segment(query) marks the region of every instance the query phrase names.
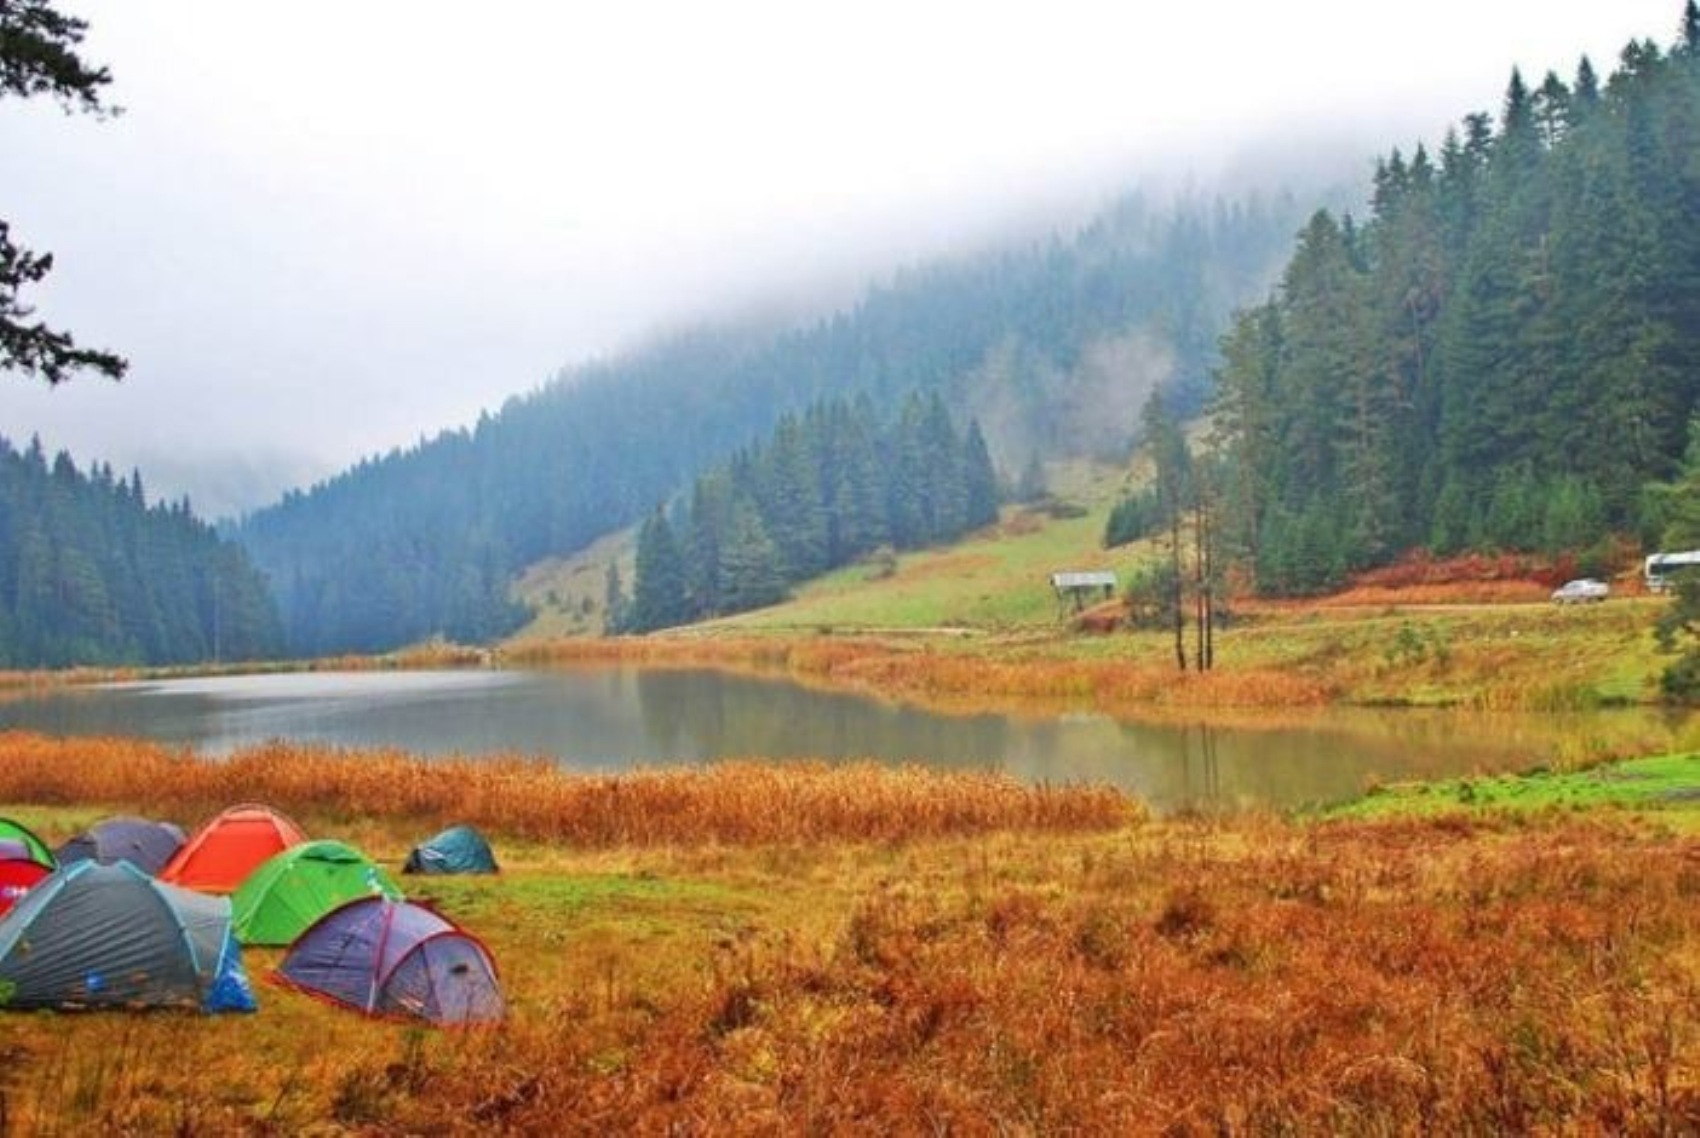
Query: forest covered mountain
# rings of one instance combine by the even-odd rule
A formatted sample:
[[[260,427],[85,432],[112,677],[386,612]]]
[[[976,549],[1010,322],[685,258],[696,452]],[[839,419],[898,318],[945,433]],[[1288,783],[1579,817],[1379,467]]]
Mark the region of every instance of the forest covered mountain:
[[[387,648],[436,633],[471,641],[505,634],[525,617],[507,598],[511,579],[526,564],[580,548],[605,533],[634,523],[704,470],[771,431],[783,416],[821,400],[866,395],[883,414],[912,392],[938,392],[959,418],[978,417],[993,458],[1009,471],[1039,454],[1116,453],[1129,442],[1142,393],[1163,382],[1184,406],[1199,407],[1208,392],[1218,339],[1233,310],[1268,287],[1305,211],[1286,196],[1230,202],[1189,201],[1161,210],[1129,197],[1071,237],[911,270],[868,292],[852,309],[781,334],[719,329],[695,331],[607,362],[585,365],[463,429],[369,461],[246,519],[236,533],[273,584],[292,651],[305,654]]]
[[[800,417],[786,415],[766,443],[741,450],[728,462],[697,478],[688,500],[671,512],[662,504],[644,524],[638,536],[632,601],[625,606],[617,577],[609,580],[610,624],[616,631],[642,632],[775,604],[790,586],[881,548],[906,549],[947,541],[997,520],[1001,486],[977,421],[960,430],[954,423],[937,390],[926,399],[913,392],[893,420],[882,420],[867,397],[816,404]]]
[[[1644,489],[1675,470],[1700,399],[1700,15],[1690,3],[1678,42],[1667,52],[1651,41],[1631,42],[1604,83],[1585,58],[1569,82],[1551,73],[1533,88],[1514,73],[1498,118],[1472,114],[1433,155],[1421,147],[1379,162],[1367,222],[1318,212],[1304,229],[1273,297],[1239,316],[1225,342],[1216,420],[1225,437],[1223,484],[1237,546],[1252,557],[1260,588],[1296,594],[1326,589],[1348,573],[1422,545],[1445,554],[1467,549],[1581,551],[1615,533],[1658,540],[1661,497]]]
[[[22,453],[0,438],[0,664],[15,667],[51,667],[78,664],[153,664],[256,659],[275,655],[283,648],[280,624],[265,583],[239,546],[223,540],[192,514],[186,501],[148,505],[140,475],[117,479],[110,466],[97,464],[85,475],[63,451],[50,462],[37,439]]]

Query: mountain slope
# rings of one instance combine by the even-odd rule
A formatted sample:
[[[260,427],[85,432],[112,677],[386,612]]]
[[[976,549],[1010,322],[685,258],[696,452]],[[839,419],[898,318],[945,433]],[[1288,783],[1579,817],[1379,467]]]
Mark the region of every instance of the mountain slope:
[[[1125,446],[1139,397],[1160,382],[1196,407],[1208,385],[1217,338],[1234,308],[1267,287],[1302,212],[1291,199],[1183,204],[1157,211],[1130,197],[1068,239],[935,264],[873,289],[851,310],[781,334],[735,329],[700,330],[607,362],[582,367],[476,424],[368,462],[245,520],[238,534],[274,585],[292,648],[301,653],[381,649],[436,633],[473,641],[504,635],[524,622],[524,610],[508,601],[509,582],[524,565],[575,550],[641,517],[706,467],[772,429],[780,416],[826,397],[866,394],[884,408],[912,390],[936,390],[983,423],[994,456],[1007,473],[1035,454],[1071,454]]]

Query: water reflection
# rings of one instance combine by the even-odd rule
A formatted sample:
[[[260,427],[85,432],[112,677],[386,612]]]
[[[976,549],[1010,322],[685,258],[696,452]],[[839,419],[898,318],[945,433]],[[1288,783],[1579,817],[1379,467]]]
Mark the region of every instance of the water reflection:
[[[621,769],[637,764],[696,763],[724,757],[874,759],[955,768],[1001,768],[1032,782],[1106,781],[1121,786],[1163,810],[1286,807],[1346,797],[1379,780],[1520,768],[1591,749],[1654,750],[1693,735],[1691,720],[1639,710],[1555,716],[1337,709],[1292,724],[1248,726],[1209,720],[1177,724],[1131,723],[1093,714],[949,715],[855,695],[806,688],[787,681],[706,671],[598,667],[532,672],[312,673],[114,685],[0,703],[0,725],[67,734],[139,734],[217,754],[275,737],[357,746],[396,746],[426,754],[513,752],[550,756],[578,769]]]

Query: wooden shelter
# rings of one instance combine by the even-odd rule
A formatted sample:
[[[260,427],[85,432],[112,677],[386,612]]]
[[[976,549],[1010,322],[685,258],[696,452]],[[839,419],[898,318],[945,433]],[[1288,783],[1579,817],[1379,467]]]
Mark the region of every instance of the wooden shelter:
[[[1053,573],[1050,577],[1050,583],[1058,599],[1059,609],[1065,611],[1072,605],[1073,612],[1083,611],[1089,601],[1108,601],[1114,595],[1118,582],[1116,573],[1107,571],[1070,571]]]

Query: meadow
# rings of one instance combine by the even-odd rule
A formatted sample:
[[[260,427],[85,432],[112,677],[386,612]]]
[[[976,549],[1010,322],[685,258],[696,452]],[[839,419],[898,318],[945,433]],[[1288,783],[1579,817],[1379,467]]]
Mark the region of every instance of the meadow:
[[[344,836],[391,865],[441,822],[471,816],[494,838],[503,876],[409,884],[487,940],[499,962],[512,1016],[500,1031],[442,1033],[365,1020],[262,983],[257,1016],[40,1014],[0,1019],[0,1119],[20,1132],[775,1132],[852,1130],[882,1133],[1597,1130],[1668,1134],[1700,1128],[1700,850],[1693,793],[1503,810],[1484,799],[1366,818],[1153,819],[1110,790],[1020,787],[993,776],[747,763],[705,770],[579,779],[500,759],[489,766],[272,746],[217,763],[142,743],[0,736],[0,810],[59,840],[99,815],[129,809],[193,824],[234,797],[269,798],[318,834]],[[1685,759],[1660,786],[1693,788],[1700,772]],[[250,950],[249,968],[262,975],[278,957]]]
[[[1665,600],[1642,594],[1631,556],[1608,604],[1559,609],[1547,600],[1553,581],[1574,573],[1576,567],[1511,556],[1407,561],[1362,576],[1334,595],[1294,601],[1262,601],[1239,588],[1216,640],[1217,667],[1211,674],[1177,673],[1170,632],[1126,629],[1114,603],[1084,619],[1052,594],[1048,576],[1060,570],[1114,570],[1125,583],[1133,569],[1164,555],[1150,540],[1107,551],[1100,546],[1106,518],[1118,495],[1144,484],[1147,471],[1074,462],[1051,464],[1052,497],[1043,503],[1006,507],[1000,523],[944,547],[906,551],[843,568],[805,583],[784,603],[671,632],[611,640],[599,638],[601,589],[609,560],[630,580],[630,534],[611,538],[581,556],[535,568],[516,593],[538,609],[538,619],[495,652],[496,660],[521,666],[620,661],[656,666],[714,666],[784,672],[801,681],[857,689],[958,710],[1041,703],[1137,717],[1189,709],[1284,709],[1338,704],[1456,706],[1490,710],[1567,710],[1658,702],[1658,677],[1669,663],[1651,633]]]

